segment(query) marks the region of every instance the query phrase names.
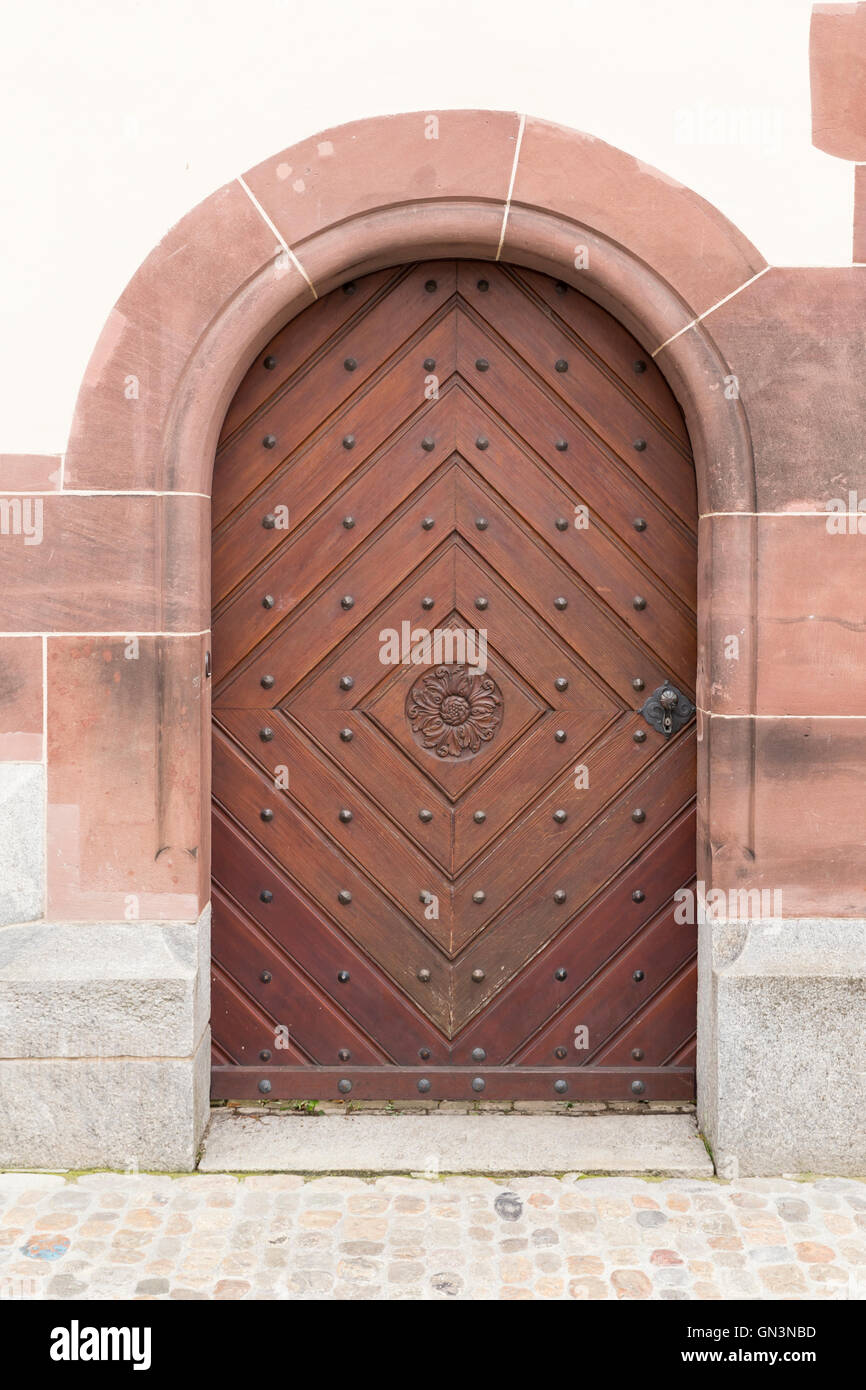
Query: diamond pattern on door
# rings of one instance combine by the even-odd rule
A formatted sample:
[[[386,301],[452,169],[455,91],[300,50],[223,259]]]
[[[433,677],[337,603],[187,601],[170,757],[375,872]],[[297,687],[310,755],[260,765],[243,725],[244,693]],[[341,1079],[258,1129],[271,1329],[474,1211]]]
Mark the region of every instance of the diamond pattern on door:
[[[228,412],[216,456],[213,509],[213,1008],[214,1094],[230,1098],[687,1099],[694,1090],[695,929],[678,921],[674,894],[695,879],[694,722],[666,738],[639,713],[647,696],[667,681],[694,697],[696,505],[694,472],[682,416],[654,362],[607,312],[565,285],[518,268],[452,260],[385,270],[338,288],[278,333],[251,366]]]

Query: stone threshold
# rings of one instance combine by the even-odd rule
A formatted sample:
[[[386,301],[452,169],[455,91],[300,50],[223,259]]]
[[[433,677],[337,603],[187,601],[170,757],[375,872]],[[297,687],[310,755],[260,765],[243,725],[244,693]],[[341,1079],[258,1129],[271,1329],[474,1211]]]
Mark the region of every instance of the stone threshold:
[[[203,1143],[198,1169],[203,1173],[279,1172],[305,1174],[409,1174],[430,1177],[442,1174],[559,1175],[566,1173],[647,1175],[712,1179],[715,1170],[692,1113],[554,1114],[415,1112],[400,1109],[392,1113],[346,1110],[341,1113],[308,1113],[299,1111],[227,1108],[214,1110]]]

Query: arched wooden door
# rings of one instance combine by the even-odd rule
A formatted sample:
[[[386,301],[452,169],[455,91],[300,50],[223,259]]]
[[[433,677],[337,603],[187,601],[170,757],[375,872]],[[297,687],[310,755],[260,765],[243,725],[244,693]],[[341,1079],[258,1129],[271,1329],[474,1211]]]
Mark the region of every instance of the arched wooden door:
[[[228,411],[218,448],[213,501],[213,1031],[215,1096],[236,1098],[689,1099],[694,1091],[695,929],[675,922],[673,893],[695,879],[694,722],[690,719],[695,667],[696,493],[683,417],[656,366],[617,321],[577,291],[529,271],[485,263],[437,261],[374,273],[335,290],[282,329],[251,366]],[[681,696],[669,734],[640,713],[645,700],[670,683]]]

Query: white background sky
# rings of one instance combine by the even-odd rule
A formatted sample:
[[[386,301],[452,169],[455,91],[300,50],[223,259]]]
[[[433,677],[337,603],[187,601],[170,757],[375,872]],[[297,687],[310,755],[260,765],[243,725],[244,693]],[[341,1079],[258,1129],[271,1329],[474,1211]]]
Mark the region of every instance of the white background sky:
[[[0,0],[0,190],[0,305],[0,452],[63,452],[80,377],[110,307],[149,250],[184,212],[234,176],[293,142],[343,121],[397,111],[476,107],[524,111],[590,132],[670,174],[716,204],[774,264],[837,264],[850,262],[853,168],[811,148],[808,53],[811,0],[246,0],[39,0]]]

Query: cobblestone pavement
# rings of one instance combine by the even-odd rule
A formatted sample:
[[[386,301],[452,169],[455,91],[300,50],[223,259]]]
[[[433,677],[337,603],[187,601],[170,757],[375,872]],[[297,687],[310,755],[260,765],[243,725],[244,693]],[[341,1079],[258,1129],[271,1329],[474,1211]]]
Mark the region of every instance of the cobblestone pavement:
[[[833,1178],[805,1181],[753,1179],[732,1183],[679,1179],[549,1177],[504,1179],[449,1177],[441,1179],[199,1175],[178,1177],[104,1173],[69,1178],[40,1174],[0,1174],[0,1296],[7,1298],[342,1299],[833,1299],[866,1297],[866,1182]]]

